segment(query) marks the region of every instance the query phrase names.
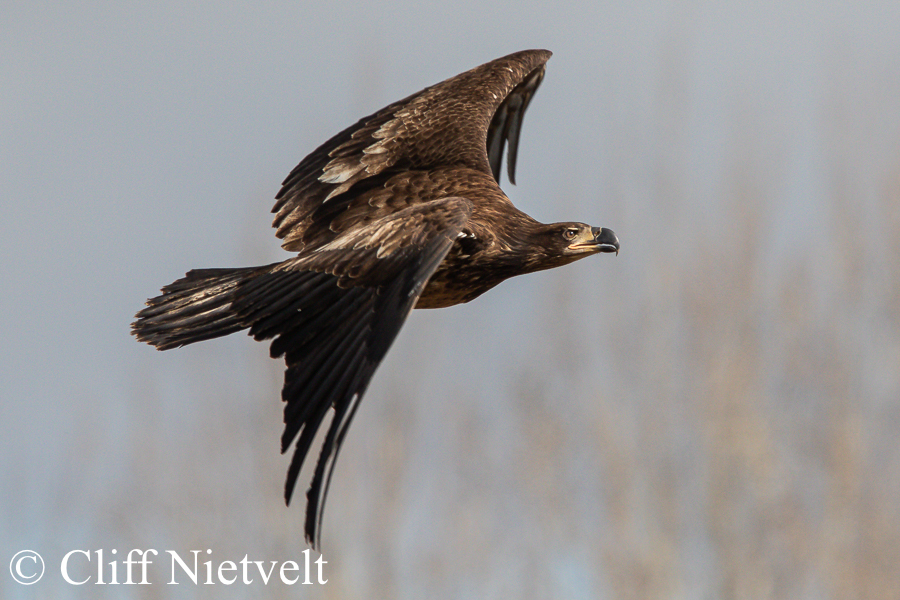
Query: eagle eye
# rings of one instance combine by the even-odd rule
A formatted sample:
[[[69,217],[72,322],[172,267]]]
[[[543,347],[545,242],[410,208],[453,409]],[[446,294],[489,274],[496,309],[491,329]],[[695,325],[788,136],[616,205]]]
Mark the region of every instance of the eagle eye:
[[[576,228],[568,228],[564,230],[563,235],[564,238],[569,241],[573,240],[578,234],[579,230]]]

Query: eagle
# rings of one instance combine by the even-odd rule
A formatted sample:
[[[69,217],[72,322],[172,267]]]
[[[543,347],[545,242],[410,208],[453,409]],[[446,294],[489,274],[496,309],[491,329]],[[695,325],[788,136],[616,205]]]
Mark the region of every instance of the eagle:
[[[308,490],[304,532],[309,545],[320,547],[323,509],[335,462],[350,424],[375,371],[413,308],[439,308],[469,302],[509,277],[561,266],[597,253],[619,253],[619,240],[612,230],[577,222],[541,223],[516,208],[499,186],[503,150],[507,149],[507,179],[513,184],[522,118],[544,75],[549,50],[524,50],[497,59],[426,88],[359,120],[315,149],[289,173],[276,197],[274,227],[284,249],[294,254],[284,261],[259,267],[195,269],[164,288],[136,316],[131,330],[138,340],[165,350],[247,329],[255,340],[271,340],[270,355],[286,361],[282,399],[285,404],[281,452],[294,448],[285,483],[284,498],[289,505],[303,463],[323,422],[329,421]]]

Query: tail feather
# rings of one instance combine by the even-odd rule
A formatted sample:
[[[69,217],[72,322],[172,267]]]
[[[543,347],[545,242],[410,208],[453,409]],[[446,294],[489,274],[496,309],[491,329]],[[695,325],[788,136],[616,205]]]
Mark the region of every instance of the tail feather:
[[[147,307],[136,314],[136,320],[132,325],[132,332],[138,340],[148,343],[161,350],[169,349],[204,340],[223,336],[249,327],[234,308],[233,303],[238,286],[268,271],[270,267],[251,267],[247,268],[209,269],[192,270],[184,277],[163,288],[161,295],[147,301]]]

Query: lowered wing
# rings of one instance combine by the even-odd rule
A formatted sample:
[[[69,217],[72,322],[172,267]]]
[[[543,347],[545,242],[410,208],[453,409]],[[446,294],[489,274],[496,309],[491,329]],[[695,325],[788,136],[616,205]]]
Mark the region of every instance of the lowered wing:
[[[271,356],[284,356],[287,365],[282,397],[285,403],[282,453],[295,446],[285,485],[285,499],[289,504],[296,480],[318,429],[333,407],[333,413],[308,492],[305,533],[310,542],[317,546],[322,513],[333,466],[349,424],[371,378],[433,272],[437,269],[471,214],[471,202],[461,198],[446,198],[412,206],[338,236],[332,242],[306,255],[279,264],[267,274],[254,278],[238,290],[233,307],[257,340],[272,338]]]

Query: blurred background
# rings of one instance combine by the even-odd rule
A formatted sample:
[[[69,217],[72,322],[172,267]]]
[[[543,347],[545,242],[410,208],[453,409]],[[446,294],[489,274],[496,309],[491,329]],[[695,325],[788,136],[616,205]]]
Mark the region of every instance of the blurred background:
[[[0,14],[0,253],[0,413],[3,468],[0,477],[0,598],[550,598],[895,599],[900,597],[900,6],[897,2],[582,2],[419,2],[69,3],[11,0]],[[59,562],[70,549],[211,551],[212,560],[298,560],[304,548],[302,502],[285,509],[281,491],[289,459],[280,455],[282,363],[268,359],[268,349],[242,334],[161,354],[129,337],[129,324],[144,300],[191,268],[252,265],[283,259],[268,213],[282,178],[314,147],[358,118],[423,87],[510,52],[533,47],[553,49],[546,78],[524,121],[516,187],[502,184],[517,205],[541,221],[580,220],[616,230],[623,252],[507,282],[468,306],[414,312],[368,390],[337,463],[324,522],[325,585],[69,586],[60,577]],[[43,580],[27,588],[9,578],[8,560],[23,547],[39,551],[49,566]]]

